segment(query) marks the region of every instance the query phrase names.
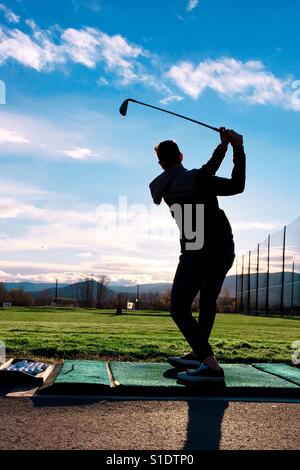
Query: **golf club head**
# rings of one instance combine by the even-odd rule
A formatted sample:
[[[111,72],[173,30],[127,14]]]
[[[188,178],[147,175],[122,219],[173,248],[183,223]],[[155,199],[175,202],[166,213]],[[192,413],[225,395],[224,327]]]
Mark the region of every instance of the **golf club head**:
[[[128,103],[130,100],[131,99],[126,99],[121,105],[119,109],[119,111],[122,116],[126,116],[128,107]]]

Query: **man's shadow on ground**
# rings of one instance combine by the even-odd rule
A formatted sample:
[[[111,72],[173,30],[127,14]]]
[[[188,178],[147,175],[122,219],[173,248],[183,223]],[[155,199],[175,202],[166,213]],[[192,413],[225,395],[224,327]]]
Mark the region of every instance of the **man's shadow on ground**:
[[[218,397],[214,396],[214,391],[220,391],[221,384],[210,385],[210,389],[203,384],[192,386],[192,391],[181,389],[179,394],[177,388],[169,391],[159,388],[162,394],[157,391],[153,394],[152,401],[157,395],[157,400],[170,400],[174,402],[174,413],[176,413],[176,401],[182,401],[188,403],[188,414],[186,426],[186,438],[181,450],[212,450],[219,449],[221,438],[221,430],[224,413],[228,405],[228,400],[220,396]],[[31,397],[34,405],[42,408],[46,407],[73,406],[83,406],[96,403],[102,400],[101,396],[97,397],[81,396],[70,397]],[[171,380],[176,379],[178,371],[170,368],[163,373],[164,377]],[[130,395],[137,395],[133,389],[128,397],[124,393],[124,401],[130,399]],[[150,388],[148,388],[145,396],[149,397]],[[143,394],[139,393],[141,401],[143,399]],[[114,402],[114,395],[110,399]]]
[[[214,450],[220,448],[220,444],[222,432],[221,429],[224,414],[229,402],[225,399],[214,400],[212,401],[208,399],[204,401],[189,401],[189,414],[186,441],[183,450]]]
[[[221,397],[213,397],[213,391],[219,391],[226,388],[225,383],[216,383],[207,387],[205,384],[193,385],[194,398],[187,399],[188,407],[188,416],[186,440],[185,444],[182,450],[212,450],[219,449],[221,438],[221,430],[223,418],[225,411],[228,406],[228,399]],[[176,379],[178,371],[174,369],[168,369],[164,374],[165,378]],[[197,399],[197,388],[199,391],[200,399]],[[200,397],[204,392],[206,396]]]

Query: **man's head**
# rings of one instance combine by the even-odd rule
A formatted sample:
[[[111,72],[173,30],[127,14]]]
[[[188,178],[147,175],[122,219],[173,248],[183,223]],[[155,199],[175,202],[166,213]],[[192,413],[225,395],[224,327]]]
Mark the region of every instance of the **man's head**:
[[[159,160],[159,164],[165,169],[169,168],[181,162],[183,158],[183,156],[179,149],[179,148],[175,141],[169,140],[165,140],[156,145],[154,149]]]

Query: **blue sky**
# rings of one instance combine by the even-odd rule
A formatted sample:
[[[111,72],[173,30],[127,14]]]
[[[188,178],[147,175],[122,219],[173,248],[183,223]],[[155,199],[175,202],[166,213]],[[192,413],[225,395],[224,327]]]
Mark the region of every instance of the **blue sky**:
[[[126,119],[119,116],[118,109],[123,99],[130,97],[172,110],[218,126],[222,125],[243,132],[247,157],[247,186],[244,194],[219,200],[233,224],[237,253],[243,252],[299,215],[299,195],[300,39],[298,31],[300,5],[298,1],[251,1],[251,12],[248,3],[236,0],[142,0],[48,0],[12,0],[0,3],[0,79],[6,83],[6,104],[0,105],[0,280],[52,280],[71,281],[87,274],[107,274],[114,283],[171,281],[178,257],[178,243],[176,230],[166,208],[151,206],[148,184],[160,171],[153,155],[153,147],[159,140],[174,138],[183,152],[187,168],[201,167],[218,143],[218,135],[193,124],[131,104]],[[120,196],[126,196],[129,213],[125,231],[124,212],[117,227],[114,215]],[[231,171],[230,151],[219,174],[228,177]],[[161,232],[153,234],[148,228],[160,225]]]

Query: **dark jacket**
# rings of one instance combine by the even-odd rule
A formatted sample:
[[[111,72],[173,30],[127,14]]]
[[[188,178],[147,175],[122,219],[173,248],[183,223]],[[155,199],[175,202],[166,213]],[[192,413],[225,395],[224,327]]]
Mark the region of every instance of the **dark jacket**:
[[[231,227],[225,214],[219,207],[217,196],[228,196],[237,194],[243,192],[245,185],[245,155],[243,146],[234,147],[233,152],[233,167],[231,178],[225,178],[214,176],[223,160],[226,153],[226,149],[223,145],[219,145],[215,150],[210,160],[199,169],[188,170],[180,163],[166,170],[150,183],[150,190],[155,204],[160,204],[163,199],[171,209],[174,204],[179,204],[184,212],[184,206],[188,205],[192,206],[195,214],[197,204],[204,204],[204,243],[203,250],[210,251],[210,250],[227,249],[230,244],[233,245],[233,239]],[[181,251],[184,252],[187,240],[183,235],[181,242]]]

